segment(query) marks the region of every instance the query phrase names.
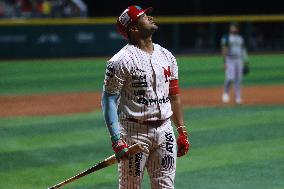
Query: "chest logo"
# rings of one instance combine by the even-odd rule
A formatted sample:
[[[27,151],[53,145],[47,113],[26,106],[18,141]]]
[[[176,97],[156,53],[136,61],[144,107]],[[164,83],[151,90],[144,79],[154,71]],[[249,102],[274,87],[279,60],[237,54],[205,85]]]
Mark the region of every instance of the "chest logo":
[[[167,80],[171,77],[171,73],[170,66],[166,67],[168,68],[163,67],[164,75],[166,80],[164,81],[167,82],[169,81]]]

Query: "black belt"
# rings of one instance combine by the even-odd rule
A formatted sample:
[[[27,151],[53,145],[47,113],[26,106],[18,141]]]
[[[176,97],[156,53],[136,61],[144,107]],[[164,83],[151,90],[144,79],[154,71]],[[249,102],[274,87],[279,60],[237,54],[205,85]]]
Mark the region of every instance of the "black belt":
[[[145,120],[147,121],[140,120],[133,118],[128,118],[125,120],[137,123],[144,125],[152,126],[157,127],[161,126],[164,122],[168,120],[169,119],[163,120],[152,120],[154,121],[150,120]]]

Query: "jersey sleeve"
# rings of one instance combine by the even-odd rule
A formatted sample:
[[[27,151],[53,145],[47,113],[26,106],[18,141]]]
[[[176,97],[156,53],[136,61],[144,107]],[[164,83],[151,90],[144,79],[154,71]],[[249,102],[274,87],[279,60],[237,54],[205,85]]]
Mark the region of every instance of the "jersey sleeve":
[[[169,80],[177,80],[178,78],[178,67],[176,59],[172,54],[171,57],[171,73],[172,71],[171,75],[171,79]]]
[[[221,45],[222,47],[230,45],[229,44],[229,36],[228,35],[224,35],[221,39],[220,43],[221,41]]]
[[[123,63],[119,61],[109,61],[107,64],[106,72],[105,74],[104,85],[103,90],[108,93],[111,94],[119,94],[124,84],[125,80],[125,70],[123,66]]]

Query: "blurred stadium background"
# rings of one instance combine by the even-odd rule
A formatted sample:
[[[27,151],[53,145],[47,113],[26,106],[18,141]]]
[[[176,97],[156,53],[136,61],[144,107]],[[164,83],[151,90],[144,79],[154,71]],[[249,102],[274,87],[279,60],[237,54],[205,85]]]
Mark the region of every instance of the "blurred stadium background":
[[[116,16],[130,4],[155,7],[153,12],[160,29],[154,36],[154,41],[171,50],[177,57],[180,69],[180,83],[184,93],[186,123],[191,129],[192,150],[189,156],[179,159],[177,166],[176,188],[217,189],[284,189],[284,84],[284,13],[281,1],[220,1],[198,0],[188,1],[184,0],[168,1],[120,1],[106,2],[87,0],[1,0],[0,5],[0,161],[0,188],[21,189],[46,188],[79,172],[95,164],[112,153],[107,132],[100,109],[100,94],[104,76],[106,60],[127,42],[117,34],[115,27]],[[244,104],[240,106],[221,104],[221,97],[223,81],[223,61],[220,55],[220,37],[227,32],[229,22],[240,22],[242,33],[247,43],[251,68],[251,73],[244,78]],[[78,188],[82,189],[99,188],[107,189],[116,188],[118,176],[115,165],[81,179],[65,187],[71,189]],[[142,188],[149,188],[149,181],[147,177]]]

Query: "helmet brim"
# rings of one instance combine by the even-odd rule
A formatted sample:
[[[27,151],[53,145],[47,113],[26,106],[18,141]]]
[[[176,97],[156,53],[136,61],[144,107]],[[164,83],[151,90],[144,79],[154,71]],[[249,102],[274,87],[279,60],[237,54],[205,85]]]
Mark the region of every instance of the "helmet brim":
[[[144,13],[148,14],[146,13],[152,13],[153,11],[153,7],[149,7],[145,9],[144,8]]]

